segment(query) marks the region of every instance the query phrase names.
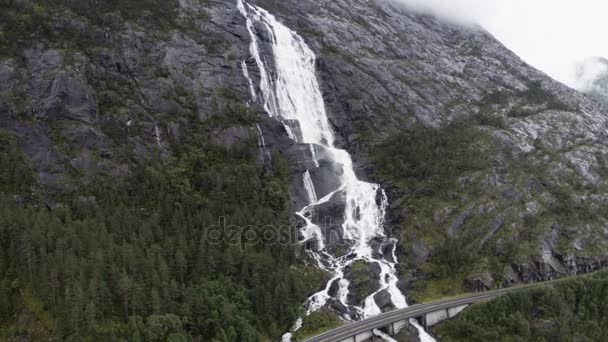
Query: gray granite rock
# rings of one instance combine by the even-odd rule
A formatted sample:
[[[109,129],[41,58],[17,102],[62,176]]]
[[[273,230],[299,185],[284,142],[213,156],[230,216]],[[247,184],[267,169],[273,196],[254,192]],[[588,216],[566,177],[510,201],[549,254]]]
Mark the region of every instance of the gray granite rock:
[[[482,173],[458,175],[458,187],[443,200],[432,203],[428,221],[449,239],[467,237],[486,253],[504,256],[510,246],[529,242],[531,255],[511,260],[509,267],[494,283],[529,281],[599,269],[608,265],[607,220],[600,209],[608,204],[606,167],[608,132],[608,110],[587,96],[557,82],[528,65],[479,27],[460,27],[423,14],[411,12],[389,0],[280,1],[272,0],[251,0],[276,14],[285,24],[300,34],[317,54],[317,71],[327,109],[340,146],[350,150],[360,178],[382,183],[391,201],[387,223],[396,227],[389,232],[402,235],[404,243],[399,250],[408,267],[415,269],[434,257],[437,245],[421,239],[425,226],[409,223],[413,215],[394,201],[403,195],[402,183],[383,179],[366,153],[368,148],[409,127],[437,128],[452,121],[475,116],[490,108],[505,123],[500,127],[479,124],[489,138],[477,147],[481,154],[491,152],[492,167]],[[293,164],[293,204],[302,208],[304,194],[298,187],[304,170],[309,168],[319,196],[332,192],[342,166],[325,162],[319,149],[319,167],[311,168],[310,146],[293,144],[283,126],[265,115],[258,104],[251,103],[248,81],[243,77],[241,61],[245,61],[252,79],[258,82],[260,75],[249,55],[249,35],[234,0],[180,0],[179,15],[184,24],[166,32],[108,17],[108,27],[98,27],[69,12],[57,19],[52,29],[72,31],[98,47],[87,52],[64,49],[56,41],[34,40],[15,57],[0,59],[0,128],[13,133],[46,192],[69,192],[85,184],[95,174],[118,176],[129,174],[130,160],[170,155],[175,144],[182,144],[188,118],[196,117],[202,120],[221,119],[248,104],[251,112],[258,114],[266,149],[279,152]],[[590,223],[563,223],[554,229],[552,221],[536,228],[541,237],[530,234],[526,225],[537,224],[541,215],[557,210],[563,201],[585,212],[599,213],[600,219]],[[217,128],[212,143],[229,146],[242,141],[255,141],[256,128],[240,125]],[[343,203],[335,197],[315,215],[336,216]],[[552,101],[533,99],[524,94],[534,89],[536,83]],[[341,218],[332,216],[331,234],[339,242]],[[484,286],[492,285],[487,274],[473,274],[472,280],[481,279]],[[492,94],[503,94],[505,101],[487,103]],[[567,188],[565,199],[546,189]],[[474,196],[464,193],[475,185],[480,189]],[[513,211],[498,221],[497,217],[513,206]],[[479,222],[479,230],[472,230],[470,222]],[[270,153],[262,153],[262,160],[267,163]],[[409,237],[413,246],[406,250]]]

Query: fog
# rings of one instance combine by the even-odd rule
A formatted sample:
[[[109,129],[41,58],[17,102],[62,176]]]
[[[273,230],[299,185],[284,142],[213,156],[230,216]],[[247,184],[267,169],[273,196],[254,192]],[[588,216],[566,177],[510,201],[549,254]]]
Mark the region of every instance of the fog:
[[[573,87],[579,87],[576,78],[576,63],[592,56],[608,57],[608,43],[606,37],[608,33],[608,2],[600,0],[580,0],[576,1],[566,0],[397,0],[417,9],[431,12],[440,17],[463,24],[477,22],[528,63],[547,73],[554,78]]]

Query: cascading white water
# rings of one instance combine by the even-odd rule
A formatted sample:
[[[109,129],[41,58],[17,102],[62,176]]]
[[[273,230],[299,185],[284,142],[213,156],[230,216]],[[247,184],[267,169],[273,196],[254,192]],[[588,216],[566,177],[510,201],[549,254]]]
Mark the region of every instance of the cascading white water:
[[[304,173],[303,178],[303,184],[306,191],[309,202],[310,203],[316,203],[318,200],[310,174],[308,170]]]
[[[298,143],[309,144],[314,165],[318,168],[317,146],[324,151],[324,157],[343,167],[339,179],[339,187],[318,200],[309,170],[303,174],[303,184],[310,204],[296,214],[307,224],[302,230],[305,241],[316,239],[316,250],[310,250],[311,255],[320,267],[334,275],[323,290],[311,296],[307,302],[308,314],[326,305],[329,300],[333,299],[354,310],[362,317],[369,317],[382,313],[373,296],[386,289],[395,308],[407,307],[406,299],[397,286],[395,247],[397,240],[386,238],[383,225],[388,198],[379,185],[360,181],[355,174],[351,157],[347,151],[334,147],[335,139],[328,118],[315,71],[315,55],[299,35],[282,24],[273,15],[261,8],[238,0],[238,8],[246,19],[246,25],[251,37],[250,51],[260,73],[259,95],[251,85],[252,98],[261,102],[268,114],[283,123],[289,136]],[[327,251],[322,229],[308,218],[310,211],[328,201],[338,192],[343,193],[345,198],[344,222],[342,226],[343,238],[353,243],[347,257],[336,257]],[[344,278],[344,270],[359,260],[378,264],[380,268],[380,289],[365,299],[362,307],[354,307],[347,303],[350,281]],[[257,28],[266,29],[272,50],[274,73],[270,73],[271,68],[262,52],[256,33]],[[378,249],[375,256],[370,241],[378,238],[392,245],[392,255],[385,257]],[[337,281],[338,291],[333,298],[330,294],[330,286]],[[248,70],[243,62],[243,73]]]
[[[313,144],[312,144],[310,145],[309,145],[311,153],[311,155],[315,165],[315,167],[319,167],[320,166],[319,164],[318,157],[316,151],[316,150]]]
[[[256,94],[253,82],[250,77],[246,61],[242,61],[241,64],[242,71],[245,77],[248,81],[250,93],[251,93],[253,101],[257,101],[257,94]],[[258,130],[260,129],[258,125]]]

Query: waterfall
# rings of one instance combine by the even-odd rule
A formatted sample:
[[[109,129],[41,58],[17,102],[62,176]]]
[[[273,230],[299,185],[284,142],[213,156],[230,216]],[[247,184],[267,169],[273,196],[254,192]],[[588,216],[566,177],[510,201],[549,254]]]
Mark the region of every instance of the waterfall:
[[[242,61],[241,64],[242,71],[244,76],[248,81],[250,93],[251,93],[253,101],[257,101],[257,94],[256,94],[253,82],[250,77],[246,61]],[[258,128],[259,130],[259,125]]]
[[[272,14],[261,8],[238,0],[238,9],[246,19],[247,29],[251,37],[250,52],[261,76],[258,87],[251,87],[251,97],[264,107],[269,116],[283,123],[288,134],[296,143],[309,145],[315,168],[319,168],[319,161],[324,158],[334,164],[342,166],[338,177],[338,186],[328,194],[315,193],[315,185],[311,177],[312,169],[303,173],[303,185],[310,204],[295,214],[307,224],[301,231],[305,241],[316,241],[316,248],[308,251],[319,267],[333,275],[322,291],[311,296],[306,304],[308,314],[327,305],[330,300],[338,302],[351,310],[342,316],[346,319],[353,319],[370,317],[382,313],[374,298],[377,293],[387,291],[394,308],[403,308],[407,306],[406,299],[397,286],[395,247],[397,240],[386,237],[384,229],[385,211],[388,203],[386,194],[379,185],[359,180],[355,173],[352,159],[348,152],[335,147],[335,139],[328,117],[316,75],[315,64],[316,56],[301,37],[281,23]],[[322,229],[309,218],[318,207],[340,194],[344,201],[343,223],[341,227],[343,238],[351,243],[347,256],[334,256],[327,247],[327,240]],[[380,288],[363,301],[363,305],[355,306],[348,303],[350,281],[344,277],[345,269],[357,261],[362,261],[368,264],[377,264],[380,270],[379,278]],[[265,56],[257,34],[257,30],[265,30],[271,49],[271,56]],[[372,247],[372,240],[381,241],[382,245],[390,247],[381,249]],[[337,282],[338,288],[332,296],[331,285]],[[383,255],[382,251],[390,250],[391,255]],[[268,64],[267,57],[274,63]],[[356,313],[352,318],[349,313]],[[244,64],[243,72],[247,71]]]
[[[310,174],[308,170],[304,172],[303,179],[303,184],[306,191],[309,202],[310,203],[316,203],[318,200]]]
[[[320,166],[319,164],[318,157],[316,151],[316,150],[313,144],[310,144],[309,146],[312,158],[314,162],[316,168]]]

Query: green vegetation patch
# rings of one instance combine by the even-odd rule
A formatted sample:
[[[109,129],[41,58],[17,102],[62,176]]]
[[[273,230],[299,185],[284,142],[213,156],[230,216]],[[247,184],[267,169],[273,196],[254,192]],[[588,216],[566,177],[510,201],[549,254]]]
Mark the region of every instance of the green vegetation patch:
[[[0,182],[3,186],[3,190],[7,193],[19,193],[26,194],[27,192],[34,183],[34,179],[32,175],[32,171],[26,163],[25,158],[19,149],[15,137],[10,133],[1,129],[0,130]]]
[[[0,56],[13,56],[30,41],[39,40],[45,40],[55,42],[64,42],[69,44],[86,42],[90,46],[95,40],[81,36],[87,32],[77,32],[68,27],[57,28],[57,21],[65,17],[66,12],[70,12],[94,25],[103,26],[110,26],[122,21],[111,17],[112,13],[125,20],[135,22],[142,26],[166,30],[177,26],[178,0],[82,0],[78,1],[64,0],[0,0]]]
[[[579,109],[574,108],[561,100],[557,96],[543,88],[541,81],[532,81],[527,84],[527,89],[516,93],[517,97],[522,100],[524,105],[542,105],[549,110],[557,110],[573,112]],[[525,108],[521,105],[512,108],[508,115],[512,117],[525,117],[536,113],[536,111],[530,108]]]
[[[550,287],[543,287],[518,291],[486,302],[473,305],[455,318],[444,322],[432,329],[445,342],[455,341],[608,341],[608,272],[601,272],[590,276],[581,277],[564,281]]]
[[[324,332],[338,327],[345,323],[334,313],[326,310],[323,310],[312,313],[303,319],[303,324],[301,328],[296,332],[295,332],[293,337],[297,340],[302,340],[308,337],[314,336]]]
[[[571,249],[573,232],[598,231],[603,227],[603,210],[577,199],[578,194],[601,193],[602,189],[582,184],[573,171],[567,169],[557,177],[546,171],[562,161],[558,154],[539,145],[533,155],[515,156],[498,144],[491,134],[498,129],[509,130],[493,106],[506,103],[510,100],[502,93],[488,95],[486,102],[490,104],[477,114],[436,128],[414,125],[388,137],[384,142],[369,151],[377,178],[396,187],[389,188],[392,204],[391,213],[400,226],[393,230],[401,234],[399,238],[402,253],[399,257],[404,269],[411,270],[411,288],[408,297],[415,301],[425,301],[486,287],[495,287],[517,281],[516,265],[526,263],[539,257],[539,241],[550,227],[559,227],[561,237],[554,249],[557,254],[580,253]],[[586,248],[585,257],[598,250],[592,243]],[[528,212],[528,205],[539,209],[536,213],[518,214]],[[538,91],[526,96],[538,98]]]
[[[484,189],[476,182],[467,179],[475,179],[480,174],[491,170],[494,151],[487,132],[477,118],[458,120],[438,128],[430,128],[419,125],[414,125],[389,138],[370,153],[377,169],[377,174],[383,179],[397,186],[393,193],[394,212],[400,219],[401,242],[405,255],[399,259],[409,264],[406,268],[417,267],[426,277],[414,281],[410,297],[415,300],[424,300],[462,292],[464,276],[467,269],[479,261],[479,240],[472,237],[485,227],[478,224],[484,219],[466,211],[471,211],[469,204],[463,206],[462,202],[480,195]],[[434,251],[423,265],[413,264],[411,252],[415,243],[424,243],[429,251]],[[437,213],[441,208],[448,208],[452,219],[443,223]],[[462,214],[462,225],[449,230],[450,222]],[[474,231],[469,227],[477,227]]]
[[[50,209],[34,198],[15,200],[30,189],[23,186],[32,176],[10,135],[4,133],[0,152],[0,251],[0,329],[7,338],[15,338],[32,329],[31,322],[47,327],[56,339],[70,341],[181,341],[195,339],[207,341],[255,341],[279,338],[302,313],[301,303],[316,290],[325,276],[303,265],[289,236],[292,211],[287,185],[292,174],[286,161],[276,154],[270,167],[259,163],[255,141],[247,141],[228,148],[214,144],[211,132],[217,125],[227,126],[228,122],[200,121],[192,115],[184,133],[184,141],[172,151],[171,158],[135,162],[129,176],[123,179],[98,177],[88,187],[52,198]],[[36,320],[18,321],[15,316],[23,306]],[[235,115],[236,125],[245,121],[240,115]]]
[[[489,157],[484,156],[474,145],[484,136],[472,120],[461,120],[446,125],[438,129],[415,125],[389,138],[370,153],[374,162],[379,168],[378,172],[381,177],[399,185],[416,196],[429,196],[452,189],[457,185],[455,181],[457,177],[469,172],[486,168],[489,164]]]

